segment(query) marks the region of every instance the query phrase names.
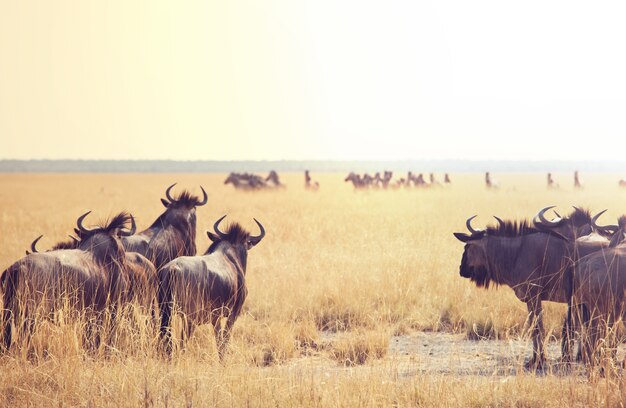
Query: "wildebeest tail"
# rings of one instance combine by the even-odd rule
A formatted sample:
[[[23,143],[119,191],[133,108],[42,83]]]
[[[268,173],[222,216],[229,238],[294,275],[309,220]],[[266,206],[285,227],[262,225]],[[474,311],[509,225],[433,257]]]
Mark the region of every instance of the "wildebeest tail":
[[[0,279],[0,283],[4,291],[3,296],[2,330],[2,344],[0,347],[0,351],[4,352],[8,350],[10,346],[12,338],[12,323],[14,315],[16,287],[20,269],[20,265],[13,265],[6,270],[5,270]]]

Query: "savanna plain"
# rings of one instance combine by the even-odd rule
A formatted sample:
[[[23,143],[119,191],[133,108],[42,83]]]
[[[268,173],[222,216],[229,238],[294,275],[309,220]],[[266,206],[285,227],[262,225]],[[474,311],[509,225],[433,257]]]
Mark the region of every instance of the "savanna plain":
[[[532,346],[526,327],[526,308],[507,287],[485,290],[458,276],[463,246],[451,235],[456,231],[465,231],[465,220],[476,213],[475,227],[494,223],[493,214],[505,219],[530,219],[542,207],[555,204],[560,213],[568,213],[573,205],[588,207],[595,213],[608,207],[602,221],[612,222],[625,211],[626,192],[617,187],[618,175],[585,175],[585,188],[574,191],[571,173],[554,175],[562,188],[546,190],[544,173],[496,175],[501,185],[498,191],[485,190],[482,174],[453,174],[451,187],[389,191],[354,191],[341,174],[315,174],[322,188],[315,192],[305,190],[302,173],[280,175],[288,188],[276,191],[242,192],[223,184],[225,174],[0,174],[0,271],[22,257],[33,239],[44,233],[38,245],[41,251],[70,235],[78,216],[91,209],[87,225],[126,210],[133,214],[141,231],[163,211],[160,199],[171,182],[200,195],[199,184],[210,194],[208,204],[197,209],[197,251],[202,254],[210,243],[205,233],[222,214],[257,234],[253,216],[263,223],[268,234],[248,255],[247,285],[249,293],[242,315],[237,320],[225,360],[219,362],[210,326],[198,328],[184,350],[178,350],[167,360],[157,350],[158,334],[139,310],[121,317],[115,340],[94,352],[86,352],[81,345],[81,324],[67,320],[39,323],[29,350],[16,347],[0,358],[0,406],[305,406],[624,406],[626,399],[626,382],[621,374],[598,376],[581,368],[568,371],[558,369],[559,341],[565,305],[547,303],[545,314],[551,366],[541,374],[524,371],[524,359],[530,357]]]

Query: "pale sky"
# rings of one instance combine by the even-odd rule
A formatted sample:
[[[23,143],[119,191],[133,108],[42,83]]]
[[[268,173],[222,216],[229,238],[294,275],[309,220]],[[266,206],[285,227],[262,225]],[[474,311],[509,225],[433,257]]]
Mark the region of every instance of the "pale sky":
[[[148,1],[64,1],[0,0],[0,158],[237,160],[318,159],[551,159],[624,158],[626,139],[626,2],[461,0],[405,1],[320,0]]]

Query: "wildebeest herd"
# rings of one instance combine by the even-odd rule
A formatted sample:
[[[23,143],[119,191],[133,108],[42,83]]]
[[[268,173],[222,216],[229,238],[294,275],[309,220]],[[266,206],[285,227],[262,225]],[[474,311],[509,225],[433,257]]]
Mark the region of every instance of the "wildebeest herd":
[[[626,217],[621,217],[616,225],[599,226],[596,221],[603,211],[592,217],[589,211],[577,208],[567,216],[548,220],[545,213],[554,207],[547,207],[538,212],[531,224],[525,221],[519,222],[504,221],[495,216],[498,224],[481,230],[472,227],[471,222],[475,216],[469,218],[465,223],[469,233],[454,233],[455,237],[465,244],[460,266],[460,275],[471,280],[479,287],[503,285],[511,287],[519,299],[527,304],[533,344],[533,354],[526,366],[533,368],[542,368],[545,364],[543,315],[542,301],[550,301],[568,304],[568,311],[563,325],[562,358],[566,363],[571,361],[571,347],[576,329],[580,336],[580,341],[577,359],[594,366],[605,356],[615,356],[615,324],[621,320],[626,310],[626,245],[623,241],[626,233]]]
[[[84,337],[86,347],[95,348],[100,344],[102,321],[107,312],[114,324],[118,311],[130,304],[136,304],[160,316],[160,339],[165,351],[172,351],[171,318],[180,313],[184,321],[181,341],[190,335],[196,325],[209,323],[213,326],[220,357],[222,357],[233,325],[239,314],[247,294],[246,284],[247,252],[265,237],[265,228],[255,219],[261,233],[254,237],[235,222],[223,230],[219,227],[225,216],[221,217],[207,234],[212,243],[203,255],[196,255],[196,208],[205,205],[208,200],[207,193],[202,189],[202,200],[184,190],[176,197],[171,195],[172,185],[165,192],[166,198],[161,200],[166,210],[146,229],[137,233],[134,218],[128,213],[122,212],[100,226],[88,228],[83,224],[90,211],[79,217],[71,241],[61,242],[46,252],[39,252],[36,247],[39,237],[31,244],[31,252],[7,268],[1,278],[3,288],[2,351],[8,351],[13,344],[15,328],[22,333],[22,346],[28,346],[37,319],[50,319],[61,310],[85,317],[87,321]]]
[[[355,189],[388,189],[411,188],[424,188],[440,186],[442,185],[435,177],[434,173],[430,173],[428,182],[424,177],[423,173],[415,174],[411,171],[408,172],[406,177],[401,177],[393,181],[393,172],[387,170],[382,173],[376,172],[373,176],[368,173],[358,174],[354,172],[350,172],[344,180],[346,182],[351,182]],[[450,176],[445,172],[444,179],[444,184],[451,184]]]

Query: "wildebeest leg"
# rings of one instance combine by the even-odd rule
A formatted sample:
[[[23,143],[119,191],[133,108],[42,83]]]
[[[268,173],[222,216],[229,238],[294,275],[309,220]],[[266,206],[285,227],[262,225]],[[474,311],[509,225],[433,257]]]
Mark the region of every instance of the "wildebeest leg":
[[[584,360],[584,342],[582,334],[584,328],[589,326],[589,321],[590,317],[588,307],[584,304],[580,304],[582,305],[578,305],[577,311],[577,315],[578,319],[574,319],[574,321],[579,321],[578,328],[581,333],[579,341],[577,354],[576,357],[576,361],[580,362]]]
[[[185,344],[192,335],[195,327],[191,319],[185,316],[183,318],[183,323],[181,331],[181,336],[180,349],[183,350],[185,346]]]
[[[533,299],[527,303],[529,314],[529,319],[531,327],[531,333],[533,341],[533,356],[526,366],[527,369],[542,369],[545,362],[544,345],[543,343],[545,334],[543,324],[543,320],[541,300],[539,299]]]
[[[562,355],[561,357],[562,361],[569,364],[571,361],[571,354],[572,330],[572,308],[571,304],[568,304],[567,313],[564,322],[562,330],[562,338],[561,347]]]
[[[93,353],[99,348],[100,344],[100,340],[102,324],[102,318],[101,313],[97,313],[94,317],[90,317],[86,322],[84,336],[83,341],[84,347],[88,352]]]
[[[158,300],[158,306],[161,314],[160,331],[160,337],[161,345],[164,349],[165,353],[170,357],[172,350],[171,321],[172,315],[172,305],[171,290],[169,287],[168,282],[160,282],[157,294]]]

